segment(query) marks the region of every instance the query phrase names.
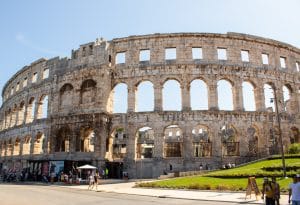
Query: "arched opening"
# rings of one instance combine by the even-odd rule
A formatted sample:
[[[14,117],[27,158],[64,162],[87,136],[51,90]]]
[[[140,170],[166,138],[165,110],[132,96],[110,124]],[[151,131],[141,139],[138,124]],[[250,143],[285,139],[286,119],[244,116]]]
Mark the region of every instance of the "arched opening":
[[[5,129],[9,128],[10,126],[11,113],[11,109],[9,107],[8,111],[5,112]]]
[[[61,87],[60,92],[60,106],[63,107],[71,106],[73,102],[73,86],[70,84],[65,84]]]
[[[237,139],[237,133],[234,127],[230,125],[225,125],[221,127],[219,134],[221,138],[222,144],[222,156],[238,156],[239,154],[239,143]]]
[[[18,138],[17,137],[14,144],[13,155],[16,156],[20,154],[20,139]]]
[[[136,111],[138,112],[142,112],[153,111],[154,109],[154,93],[153,84],[149,81],[144,81],[139,84],[137,88],[136,101],[137,108]]]
[[[245,111],[255,111],[256,109],[255,103],[254,86],[249,82],[243,82],[242,85],[243,95],[243,99],[244,107]]]
[[[258,133],[257,129],[253,126],[249,126],[251,127],[248,127],[247,132],[247,137],[248,151],[248,155],[252,156],[256,156],[258,153]]]
[[[43,152],[43,146],[44,138],[44,134],[40,132],[38,132],[35,137],[34,141],[33,154],[42,154]]]
[[[12,127],[16,125],[17,119],[18,106],[15,104],[12,111],[11,116],[10,128],[11,127]]]
[[[118,159],[122,159],[126,156],[127,150],[127,135],[125,130],[123,127],[119,127],[113,130],[115,131],[112,132],[109,144],[109,149],[112,154],[111,156],[113,160]]]
[[[39,104],[38,102],[38,106],[37,119],[43,119],[48,117],[48,95],[43,95],[40,99]]]
[[[274,90],[270,84],[264,84],[264,92],[265,102],[265,106],[268,111],[274,112],[275,110],[275,105],[274,94]]]
[[[82,104],[86,104],[90,103],[95,102],[96,92],[96,82],[94,80],[90,79],[89,79],[87,80],[86,80],[82,83],[80,93],[80,103]]]
[[[182,108],[182,104],[180,83],[178,81],[174,80],[168,80],[164,83],[163,90],[163,110],[166,111],[180,111]]]
[[[290,106],[291,91],[288,86],[284,85],[282,89],[283,93],[284,106],[284,110],[286,111],[291,110],[288,108],[290,108],[289,104]]]
[[[95,134],[95,133],[92,127],[87,126],[85,127],[81,127],[80,129],[80,133],[79,140],[77,140],[77,151],[84,152],[94,152]]]
[[[219,110],[226,110],[230,111],[233,110],[233,98],[232,89],[232,85],[229,81],[225,80],[219,80],[217,84],[218,98],[218,102]]]
[[[29,123],[33,122],[35,113],[35,99],[33,96],[29,101],[27,107],[26,123]]]
[[[55,152],[69,152],[70,150],[70,142],[71,132],[69,128],[67,127],[63,127],[59,129],[57,133],[56,138]]]
[[[17,125],[19,125],[23,124],[25,115],[25,104],[23,100],[20,104],[18,112],[18,120]]]
[[[2,157],[6,156],[7,144],[6,140],[5,142],[4,140],[2,143],[1,154],[1,156],[4,156]]]
[[[7,149],[6,156],[12,156],[13,152],[13,142],[11,138],[8,140]]]
[[[147,158],[151,158],[153,157],[154,145],[154,132],[152,128],[148,127],[144,127],[139,129],[136,135],[136,158],[141,159]]]
[[[292,127],[291,130],[290,139],[290,143],[292,144],[296,143],[300,143],[300,133],[298,128],[296,127]]]
[[[114,113],[126,113],[128,108],[128,89],[126,84],[124,83],[118,83],[111,92],[109,101],[108,102],[108,110],[110,110]]]
[[[29,155],[30,153],[31,142],[31,138],[30,136],[26,136],[23,141],[23,145],[22,154],[25,155]]]
[[[171,157],[182,157],[183,147],[183,138],[181,129],[177,126],[179,125],[171,125],[166,128],[165,127],[164,136],[164,157],[168,158]]]
[[[193,156],[196,157],[210,157],[212,154],[212,144],[210,139],[210,135],[208,127],[203,125],[199,125],[195,127],[194,127],[192,131],[193,147]]]
[[[208,95],[207,84],[202,80],[196,79],[198,80],[193,80],[190,85],[190,91],[191,105],[191,109],[194,110],[208,110]]]
[[[275,154],[279,154],[279,130],[277,126],[274,126],[270,128],[269,135],[270,133],[269,142],[269,154],[273,155]]]

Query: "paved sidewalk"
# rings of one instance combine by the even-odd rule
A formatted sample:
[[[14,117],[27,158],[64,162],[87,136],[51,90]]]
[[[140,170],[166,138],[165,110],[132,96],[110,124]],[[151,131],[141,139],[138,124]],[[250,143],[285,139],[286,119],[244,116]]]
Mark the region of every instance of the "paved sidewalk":
[[[250,196],[245,200],[245,192],[228,192],[206,191],[201,191],[179,190],[160,189],[140,188],[133,188],[136,183],[137,182],[117,183],[121,181],[114,181],[108,180],[110,181],[103,180],[101,185],[98,186],[98,191],[103,192],[108,192],[124,194],[139,195],[155,197],[167,198],[188,199],[192,200],[209,201],[232,202],[236,203],[251,204],[263,204],[263,200],[259,196],[257,202],[255,196],[253,193],[250,200]],[[88,185],[80,185],[78,186],[67,186],[68,188],[77,189],[88,190]],[[288,204],[288,195],[282,195],[281,197],[280,204],[283,205]],[[118,182],[116,183],[109,183],[111,182]]]

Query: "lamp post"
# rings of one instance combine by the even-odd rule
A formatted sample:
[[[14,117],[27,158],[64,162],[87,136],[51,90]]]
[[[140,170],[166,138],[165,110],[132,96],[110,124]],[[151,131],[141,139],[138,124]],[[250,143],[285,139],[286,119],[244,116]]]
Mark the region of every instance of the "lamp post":
[[[278,126],[279,134],[279,140],[281,152],[282,164],[284,177],[286,177],[286,168],[285,161],[284,150],[282,137],[281,126],[280,117],[278,109],[278,103],[276,91],[276,87],[274,85],[273,87],[274,95],[275,105],[275,109]]]

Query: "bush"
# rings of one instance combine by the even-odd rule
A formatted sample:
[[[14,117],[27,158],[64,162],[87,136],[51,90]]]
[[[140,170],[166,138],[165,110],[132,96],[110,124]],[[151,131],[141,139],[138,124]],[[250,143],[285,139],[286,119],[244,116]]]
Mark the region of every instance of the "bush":
[[[288,149],[288,153],[291,154],[300,154],[300,143],[293,143],[295,144],[291,144]]]

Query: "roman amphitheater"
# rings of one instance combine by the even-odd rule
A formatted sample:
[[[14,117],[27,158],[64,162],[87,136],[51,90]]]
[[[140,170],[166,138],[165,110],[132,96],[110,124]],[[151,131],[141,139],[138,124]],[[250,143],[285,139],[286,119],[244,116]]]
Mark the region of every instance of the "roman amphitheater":
[[[220,34],[204,33],[175,33],[173,34],[157,34],[125,37],[107,41],[101,38],[93,42],[82,45],[76,50],[72,50],[70,58],[40,59],[24,67],[8,80],[2,91],[3,103],[0,110],[0,169],[19,171],[26,169],[39,174],[49,174],[49,169],[58,168],[67,172],[83,164],[92,164],[100,168],[108,167],[110,177],[121,177],[121,172],[127,172],[130,178],[151,178],[160,176],[165,172],[171,172],[218,168],[227,163],[238,164],[280,152],[280,133],[282,137],[285,151],[291,143],[300,143],[299,127],[300,123],[300,49],[288,44],[273,40],[250,35],[235,33]],[[278,113],[280,124],[276,119]]]

